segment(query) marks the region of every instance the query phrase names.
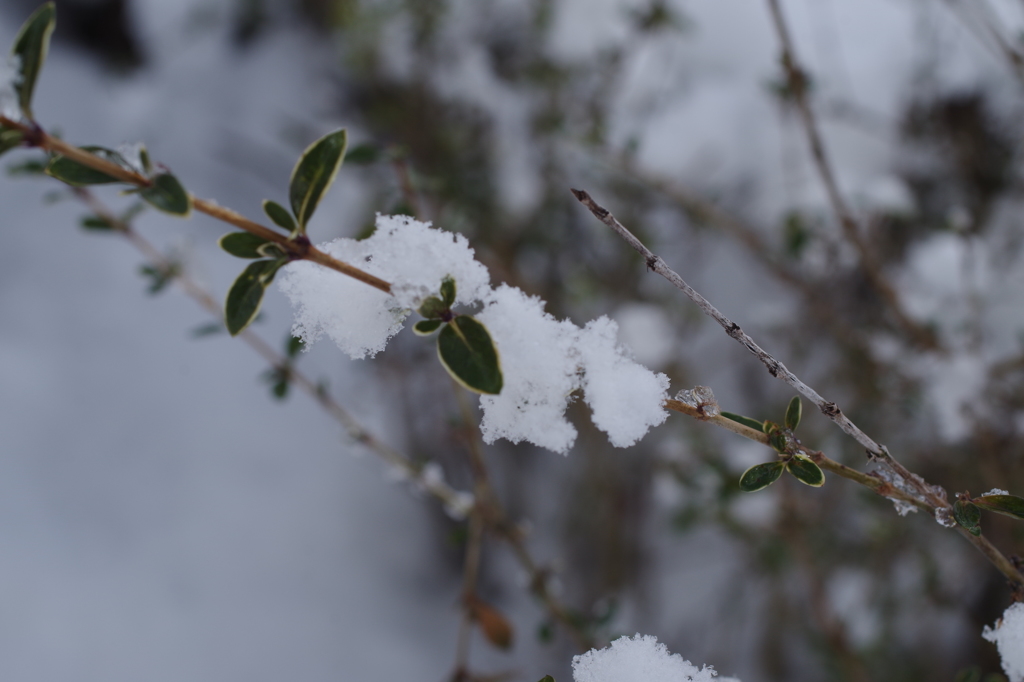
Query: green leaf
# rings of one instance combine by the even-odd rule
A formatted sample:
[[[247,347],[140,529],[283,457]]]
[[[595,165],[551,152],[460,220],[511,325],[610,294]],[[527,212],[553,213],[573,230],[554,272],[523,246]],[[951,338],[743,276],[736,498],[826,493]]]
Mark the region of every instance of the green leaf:
[[[141,213],[146,210],[146,205],[140,202],[135,202],[120,215],[120,221],[125,224],[130,224],[132,220]]]
[[[109,231],[117,229],[111,222],[104,218],[99,216],[88,216],[81,219],[81,226],[87,230],[100,231]]]
[[[794,396],[789,403],[786,411],[785,420],[785,427],[791,430],[795,430],[798,426],[801,420],[802,412],[802,403],[799,396]]]
[[[1024,498],[1011,495],[985,495],[978,498],[973,499],[973,503],[982,508],[1011,517],[1019,519],[1024,519]]]
[[[290,233],[296,232],[296,224],[294,219],[287,209],[278,203],[271,200],[264,200],[262,206],[264,211],[270,220],[277,225]]]
[[[456,296],[456,281],[450,276],[446,276],[442,281],[440,290],[441,298],[448,308],[449,307],[454,304]]]
[[[472,317],[463,315],[453,318],[442,330],[438,338],[438,352],[441,362],[455,380],[471,391],[486,394],[499,394],[504,384],[497,350],[485,326]]]
[[[348,150],[345,156],[345,162],[357,165],[369,165],[375,163],[382,155],[382,151],[377,145],[370,143],[363,143]]]
[[[192,207],[192,199],[175,176],[169,173],[162,173],[152,178],[152,186],[142,189],[139,193],[140,197],[156,208],[170,214],[186,217],[190,214]]]
[[[742,475],[739,482],[740,489],[744,492],[755,492],[767,487],[778,479],[785,468],[785,463],[781,461],[774,461],[753,466],[746,470]]]
[[[439,319],[443,317],[445,313],[449,311],[449,305],[445,304],[441,299],[431,296],[426,299],[421,305],[418,310],[421,315],[429,319]]]
[[[271,242],[262,245],[257,248],[258,252],[262,257],[276,259],[287,258],[287,254],[283,248],[279,244]]]
[[[545,677],[538,681],[541,682],[555,682],[555,678],[554,677],[550,675],[546,675]]]
[[[789,448],[791,441],[786,431],[780,428],[776,425],[772,423],[772,428],[767,434],[768,445],[780,453],[785,453]],[[770,422],[766,422],[768,425]]]
[[[797,455],[788,461],[787,468],[790,473],[801,482],[812,487],[820,487],[824,484],[825,480],[824,474],[818,465],[810,459],[800,455]]]
[[[147,175],[152,173],[152,163],[147,149],[144,145],[140,145],[138,153],[139,155],[139,160],[142,166],[142,169]]]
[[[954,678],[954,682],[980,682],[982,675],[982,671],[980,667],[976,665],[972,665],[972,666],[959,670]]]
[[[58,155],[51,159],[45,169],[45,173],[72,186],[82,186],[118,183],[122,181],[101,171],[79,163],[61,155]],[[108,160],[118,163],[118,160],[123,161],[115,152],[113,157],[101,148],[91,148],[83,147],[83,149]]]
[[[276,399],[282,400],[286,398],[288,392],[289,384],[288,380],[283,378],[275,382],[272,388],[272,393]]]
[[[20,58],[19,70],[20,80],[15,85],[20,107],[26,118],[34,120],[31,110],[31,102],[37,79],[47,56],[50,39],[56,24],[56,10],[53,2],[48,2],[35,11],[22,26],[14,42],[12,53]]]
[[[1,155],[21,145],[24,135],[20,130],[14,129],[0,128],[0,155]]]
[[[12,164],[7,167],[8,174],[14,177],[40,175],[44,174],[49,160],[44,156],[42,159],[28,159],[20,163]]]
[[[304,340],[302,338],[294,336],[290,336],[287,342],[285,351],[288,358],[293,358],[304,348],[305,344]]]
[[[251,263],[234,282],[227,295],[225,307],[225,321],[229,332],[233,337],[247,327],[258,314],[266,289],[273,280],[276,273],[287,261],[282,260],[262,260]]]
[[[347,134],[344,128],[322,137],[307,148],[294,168],[290,181],[289,196],[292,209],[298,223],[299,231],[303,233],[322,196],[333,182],[344,158],[347,142]]]
[[[194,338],[199,338],[218,334],[226,330],[223,322],[212,322],[195,327],[191,332],[191,336]]]
[[[140,274],[151,279],[150,285],[147,290],[149,294],[154,295],[162,291],[180,272],[180,266],[173,263],[167,268],[160,268],[149,265],[144,265],[140,267]]]
[[[777,424],[769,420],[765,420],[762,424],[762,432],[767,435],[770,435],[771,433],[779,428]]]
[[[431,319],[429,320],[421,320],[416,323],[413,328],[415,334],[422,336],[426,336],[435,332],[443,323],[443,321],[439,319]]]
[[[760,432],[763,432],[763,422],[744,416],[736,414],[730,412],[722,411],[721,414],[724,417]]]
[[[980,526],[981,512],[977,506],[966,500],[958,499],[953,506],[953,515],[958,524],[960,525],[973,535],[980,536],[981,532]]]
[[[248,232],[233,232],[225,235],[218,241],[218,245],[225,251],[230,254],[239,258],[252,259],[264,258],[265,256],[258,251],[260,247],[271,242]]]

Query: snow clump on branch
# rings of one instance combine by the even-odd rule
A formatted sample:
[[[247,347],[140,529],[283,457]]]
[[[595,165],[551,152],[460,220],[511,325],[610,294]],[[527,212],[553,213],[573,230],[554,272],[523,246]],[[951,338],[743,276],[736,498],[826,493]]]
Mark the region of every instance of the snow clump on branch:
[[[581,388],[595,424],[617,448],[632,445],[668,417],[662,403],[668,396],[668,378],[636,363],[627,349],[617,343],[617,323],[603,316],[581,329],[568,320],[559,321],[544,310],[544,301],[504,284],[492,290],[487,268],[474,259],[474,251],[463,236],[446,232],[405,216],[378,216],[374,234],[365,240],[338,239],[318,247],[330,255],[393,283],[390,295],[334,271],[302,260],[285,267],[277,281],[296,311],[293,333],[309,344],[326,335],[354,360],[372,356],[383,350],[389,339],[402,329],[405,319],[429,296],[438,295],[441,281],[448,275],[456,281],[456,306],[482,305],[475,317],[487,327],[500,354],[505,384],[500,394],[481,396],[482,432],[487,443],[502,437],[513,442],[526,441],[561,453],[568,452],[578,433],[563,415],[575,390]]]
[[[716,678],[717,672],[709,665],[699,669],[677,654],[671,654],[664,644],[658,643],[655,636],[643,636],[638,633],[633,637],[623,637],[611,643],[609,647],[599,650],[595,649],[573,658],[573,674],[575,682],[714,682],[740,682],[734,678]]]
[[[996,644],[999,653],[1002,660],[1002,667],[1010,682],[1024,682],[1024,603],[1018,602],[1008,607],[994,628],[984,627],[982,635],[984,639]]]

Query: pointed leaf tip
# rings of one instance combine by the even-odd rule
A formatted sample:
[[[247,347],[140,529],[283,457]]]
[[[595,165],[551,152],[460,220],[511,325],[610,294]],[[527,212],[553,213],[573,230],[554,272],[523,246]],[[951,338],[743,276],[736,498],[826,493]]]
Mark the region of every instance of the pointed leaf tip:
[[[808,458],[796,454],[787,464],[787,470],[798,480],[803,483],[812,487],[820,487],[824,484],[825,480],[824,474],[818,465]]]
[[[456,281],[450,276],[446,276],[442,281],[440,289],[441,298],[446,305],[450,307],[454,304],[456,297]]]
[[[724,417],[760,432],[763,432],[763,422],[744,416],[729,412],[722,411],[720,415]]]
[[[755,492],[768,486],[780,477],[785,467],[785,463],[781,461],[774,461],[753,466],[746,470],[742,475],[739,482],[740,489],[744,492]]]
[[[271,200],[264,200],[263,205],[263,209],[270,220],[280,227],[292,234],[296,229],[296,225],[295,220],[285,207]]]
[[[288,262],[282,258],[281,260],[264,260],[256,261],[247,266],[231,287],[227,295],[225,306],[225,321],[229,332],[233,337],[246,328],[257,317],[266,289],[273,280],[278,269]]]
[[[795,430],[801,421],[802,411],[802,403],[799,396],[794,396],[789,403],[786,411],[785,420],[785,427],[791,430]]]
[[[36,10],[24,23],[15,39],[12,49],[12,54],[20,59],[19,70],[20,79],[15,85],[21,110],[27,119],[32,120],[31,102],[37,80],[47,56],[51,36],[56,24],[56,11],[54,2],[48,2]]]
[[[175,176],[169,173],[162,173],[152,178],[152,185],[141,190],[139,196],[156,208],[169,214],[186,217],[191,213],[192,205],[192,198]]]
[[[421,320],[416,323],[413,328],[415,334],[422,336],[426,336],[431,334],[436,331],[443,323],[443,321],[439,319],[432,319],[428,320]]]
[[[226,252],[238,258],[253,259],[257,259],[266,257],[258,250],[263,246],[271,242],[248,232],[233,232],[225,235],[218,241],[218,245]]]
[[[443,365],[452,377],[467,389],[478,393],[495,395],[500,393],[503,386],[503,379],[497,350],[486,327],[471,316],[463,315],[451,320],[442,330],[438,338],[438,354]]]
[[[322,196],[334,181],[344,158],[347,145],[347,133],[345,129],[340,129],[321,138],[309,146],[303,153],[293,171],[290,182],[289,195],[291,206],[297,222],[298,230],[304,233],[309,220],[312,216]]]
[[[982,508],[1011,517],[1024,520],[1024,498],[1006,494],[1007,495],[984,495],[973,500],[973,503]]]

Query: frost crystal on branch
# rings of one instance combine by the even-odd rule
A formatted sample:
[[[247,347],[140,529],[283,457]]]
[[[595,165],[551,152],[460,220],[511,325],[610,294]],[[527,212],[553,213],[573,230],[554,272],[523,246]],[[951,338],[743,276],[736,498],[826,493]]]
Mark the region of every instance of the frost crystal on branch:
[[[655,636],[643,636],[638,633],[633,637],[623,637],[611,643],[609,647],[599,650],[595,649],[573,658],[573,674],[575,682],[712,682],[718,674],[709,665],[699,669],[677,654],[671,654],[664,644],[658,643]],[[734,678],[717,678],[717,682],[740,682]]]
[[[1010,492],[996,488],[982,494],[980,497],[992,496],[997,495],[1009,495]]]
[[[706,417],[712,417],[721,415],[721,410],[710,387],[697,385],[692,389],[685,389],[680,391],[676,394],[675,399],[689,406],[699,410]]]

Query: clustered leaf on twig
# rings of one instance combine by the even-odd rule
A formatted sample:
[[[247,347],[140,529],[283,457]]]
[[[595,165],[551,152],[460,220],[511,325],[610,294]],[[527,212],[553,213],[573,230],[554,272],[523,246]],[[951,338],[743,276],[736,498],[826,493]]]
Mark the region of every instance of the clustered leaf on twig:
[[[802,483],[817,488],[824,484],[825,478],[821,468],[807,456],[796,449],[797,442],[793,433],[800,423],[802,412],[802,402],[798,396],[794,396],[788,404],[784,419],[784,427],[769,421],[760,422],[751,418],[723,411],[722,416],[748,427],[762,431],[767,436],[768,444],[779,453],[780,459],[751,467],[744,472],[739,481],[739,488],[745,492],[754,492],[765,488],[777,480],[782,475],[783,471],[787,471]]]
[[[981,536],[981,508],[1020,520],[1024,520],[1024,498],[1003,493],[999,494],[985,494],[977,498],[972,498],[968,492],[957,494],[957,499],[953,506],[953,516],[957,523],[974,536]]]
[[[484,394],[499,394],[503,386],[503,379],[498,352],[485,326],[470,315],[452,313],[451,309],[456,297],[456,282],[450,277],[445,277],[440,288],[441,297],[428,297],[417,311],[427,319],[417,322],[413,328],[417,335],[425,336],[433,333],[443,326],[437,342],[438,354],[443,366],[458,383],[469,390]]]
[[[321,137],[304,151],[293,170],[290,181],[289,196],[294,216],[282,205],[271,200],[263,201],[263,209],[272,222],[288,232],[290,241],[306,240],[306,226],[321,198],[333,182],[343,161],[347,144],[347,133],[343,128]],[[221,248],[238,258],[261,259],[249,265],[236,280],[228,292],[225,307],[225,317],[230,335],[236,335],[248,326],[258,314],[264,295],[279,269],[292,258],[274,241],[246,232],[226,234],[219,242]]]

